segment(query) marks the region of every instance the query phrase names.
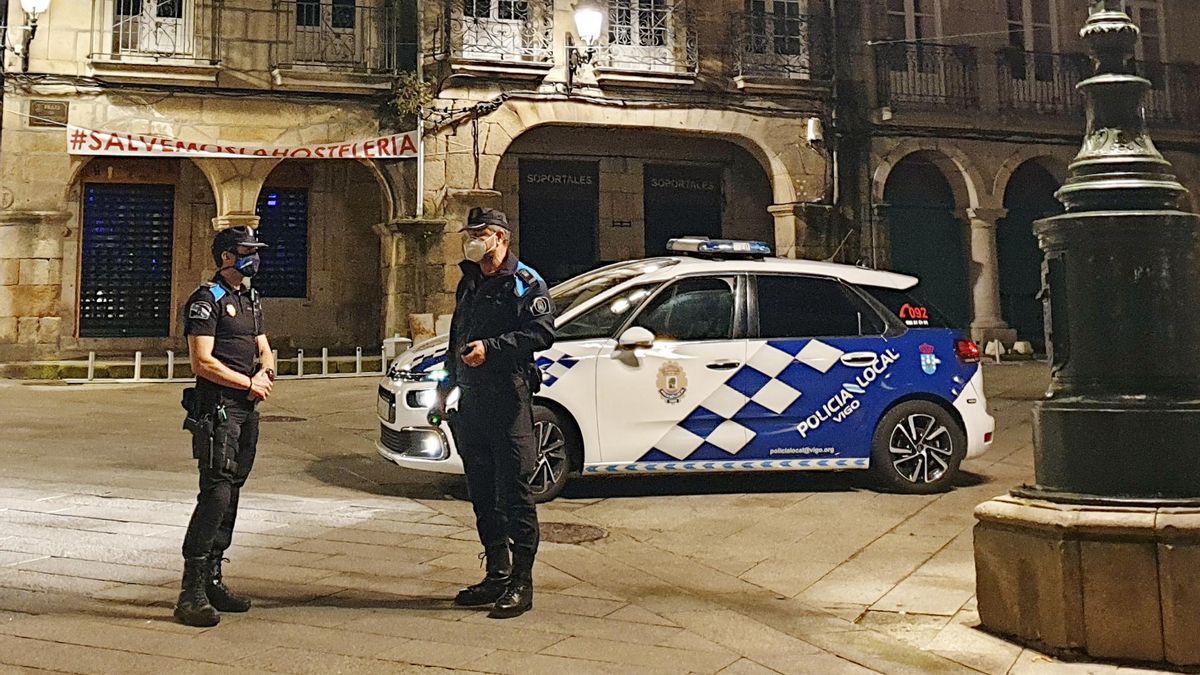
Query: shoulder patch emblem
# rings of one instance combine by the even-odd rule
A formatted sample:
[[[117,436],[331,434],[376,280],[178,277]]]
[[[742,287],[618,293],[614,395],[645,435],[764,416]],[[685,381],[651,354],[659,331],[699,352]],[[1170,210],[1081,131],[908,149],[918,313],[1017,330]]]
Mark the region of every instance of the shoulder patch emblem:
[[[202,301],[196,301],[189,306],[188,315],[188,319],[203,320],[208,320],[212,315],[213,308],[209,303]]]
[[[534,299],[532,305],[532,312],[534,316],[542,316],[550,314],[551,304],[548,298],[544,296],[539,296]]]

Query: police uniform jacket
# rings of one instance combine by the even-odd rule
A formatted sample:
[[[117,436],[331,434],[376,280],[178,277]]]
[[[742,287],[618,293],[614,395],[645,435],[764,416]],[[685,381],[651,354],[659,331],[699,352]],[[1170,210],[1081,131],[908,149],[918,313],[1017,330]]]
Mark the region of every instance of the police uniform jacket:
[[[235,289],[219,274],[211,281],[203,284],[188,298],[185,309],[185,336],[214,336],[213,357],[232,370],[249,377],[253,375],[258,354],[257,337],[264,334],[261,300],[257,291],[239,286]],[[197,376],[198,390],[238,392]]]
[[[547,285],[537,273],[522,263],[510,252],[501,270],[494,276],[485,276],[478,263],[463,261],[460,265],[463,275],[456,292],[456,308],[452,319],[446,365],[449,375],[440,385],[444,392],[456,386],[494,386],[511,383],[520,378],[530,377],[533,370],[533,353],[549,348],[554,339],[554,312]],[[483,341],[486,351],[484,365],[472,369],[461,361],[461,352],[465,346],[476,340]]]

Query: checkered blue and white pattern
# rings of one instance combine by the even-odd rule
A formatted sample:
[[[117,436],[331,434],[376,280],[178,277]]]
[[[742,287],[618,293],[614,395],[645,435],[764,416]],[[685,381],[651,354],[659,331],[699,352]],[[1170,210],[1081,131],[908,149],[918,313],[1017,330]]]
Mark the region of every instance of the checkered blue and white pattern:
[[[711,457],[716,453],[698,451],[715,448],[731,456],[736,455],[759,434],[767,430],[756,428],[765,419],[772,419],[782,414],[801,397],[805,380],[829,371],[845,353],[819,340],[804,341],[770,341],[757,346],[745,365],[740,368],[655,445],[655,451],[679,460],[695,455]]]
[[[556,383],[571,369],[578,363],[578,359],[564,352],[553,348],[538,354],[535,363],[543,373],[543,386],[550,387]]]
[[[445,363],[448,347],[443,347],[437,349],[420,359],[412,368],[413,372],[423,373],[431,371],[441,367]]]

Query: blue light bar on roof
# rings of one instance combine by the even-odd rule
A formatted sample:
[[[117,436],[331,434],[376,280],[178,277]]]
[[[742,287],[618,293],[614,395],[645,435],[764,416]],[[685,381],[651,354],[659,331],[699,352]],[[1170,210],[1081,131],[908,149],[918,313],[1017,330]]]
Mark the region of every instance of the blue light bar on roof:
[[[667,248],[669,252],[702,256],[723,257],[736,257],[759,258],[771,255],[771,248],[764,242],[721,239],[711,239],[700,237],[686,237],[668,240]]]

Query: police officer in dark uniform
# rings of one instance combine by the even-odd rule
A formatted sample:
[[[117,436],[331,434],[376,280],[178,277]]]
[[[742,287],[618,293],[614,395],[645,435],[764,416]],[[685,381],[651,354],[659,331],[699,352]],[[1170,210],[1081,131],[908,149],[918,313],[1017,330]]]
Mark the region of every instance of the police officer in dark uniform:
[[[193,454],[199,464],[199,495],[183,542],[184,570],[181,592],[174,613],[179,622],[192,626],[214,626],[220,621],[220,612],[246,612],[251,600],[234,595],[223,583],[221,567],[225,550],[230,546],[237,513],[239,493],[251,470],[256,452],[259,416],[255,405],[271,395],[274,378],[274,358],[264,330],[259,294],[242,283],[256,274],[260,264],[258,250],[264,246],[249,227],[235,227],[218,232],[211,247],[218,272],[190,296],[184,309],[185,329],[196,388],[185,393],[184,407],[189,410],[185,425],[193,434]]]
[[[464,467],[486,561],[486,576],[482,582],[459,591],[454,603],[463,606],[492,605],[491,618],[511,618],[531,609],[533,596],[532,570],[539,541],[538,523],[530,482],[536,463],[537,443],[533,432],[532,397],[541,383],[541,374],[533,363],[533,354],[549,347],[553,341],[553,309],[545,282],[509,250],[511,230],[502,211],[476,208],[469,214],[464,245],[463,277],[457,289],[447,362],[448,377],[439,385],[439,398],[430,415],[432,421],[445,414],[445,399],[454,386],[460,389],[458,408],[450,423]]]

